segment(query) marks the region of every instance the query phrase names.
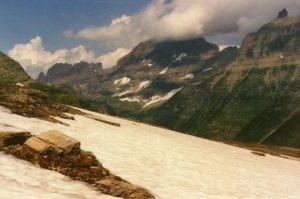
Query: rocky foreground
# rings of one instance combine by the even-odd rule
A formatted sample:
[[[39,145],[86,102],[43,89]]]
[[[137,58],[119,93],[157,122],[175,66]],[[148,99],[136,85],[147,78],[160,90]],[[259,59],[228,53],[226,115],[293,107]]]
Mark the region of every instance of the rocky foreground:
[[[30,132],[21,132],[17,133],[3,132],[0,133],[0,150],[13,155],[18,158],[26,160],[43,168],[59,172],[73,179],[85,182],[94,187],[103,193],[117,197],[121,197],[127,199],[154,199],[154,196],[144,189],[134,185],[123,179],[110,173],[107,169],[102,166],[93,153],[84,151],[80,149],[80,142],[58,131],[53,130],[41,134],[37,136],[33,136]]]

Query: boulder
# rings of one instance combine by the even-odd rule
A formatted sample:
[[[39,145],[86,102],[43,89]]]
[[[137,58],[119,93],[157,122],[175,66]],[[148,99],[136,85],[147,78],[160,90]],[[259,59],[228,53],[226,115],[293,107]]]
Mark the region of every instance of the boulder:
[[[41,135],[31,137],[31,138],[27,140],[24,144],[24,148],[26,151],[30,151],[39,154],[46,154],[49,150],[57,152],[55,153],[60,153],[64,152],[65,153],[69,153],[75,149],[79,150],[80,146],[80,142],[60,132],[55,130],[51,130],[40,134]]]
[[[51,130],[37,136],[39,139],[44,141],[47,143],[48,143],[56,148],[65,152],[68,153],[75,149],[79,149],[80,147],[80,142],[75,139],[70,137],[66,135],[61,132],[55,130]]]
[[[33,136],[24,143],[23,147],[26,152],[30,151],[31,152],[39,154],[46,154],[49,150],[53,150],[54,148],[54,146],[48,143],[43,140],[42,140],[35,136]]]

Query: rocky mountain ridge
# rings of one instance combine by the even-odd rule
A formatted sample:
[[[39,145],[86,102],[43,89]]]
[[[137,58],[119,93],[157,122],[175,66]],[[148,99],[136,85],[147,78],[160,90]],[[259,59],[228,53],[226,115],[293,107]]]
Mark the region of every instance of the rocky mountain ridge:
[[[59,85],[59,79],[69,85],[73,85],[75,89],[95,97],[112,97],[121,102],[125,102],[134,103],[141,107],[146,107],[150,104],[153,105],[161,103],[155,103],[165,101],[174,95],[176,91],[188,84],[198,81],[193,74],[194,70],[199,69],[199,65],[201,65],[218,53],[218,46],[210,43],[202,38],[197,38],[184,41],[159,41],[151,40],[141,43],[136,47],[127,55],[119,60],[116,66],[109,70],[103,71],[103,75],[95,78],[78,74],[73,77],[81,80],[80,86],[71,81],[62,74],[52,80],[48,78],[48,84]],[[49,68],[49,72],[60,74],[58,67]],[[45,83],[43,73],[38,80]],[[204,66],[202,68],[203,72],[208,71],[211,69]],[[69,70],[74,70],[71,66]],[[92,87],[94,89],[87,89]]]
[[[245,142],[265,143],[295,147],[299,147],[297,138],[299,126],[294,122],[298,117],[299,100],[300,30],[300,17],[287,17],[287,13],[283,10],[276,19],[265,25],[256,32],[246,36],[240,48],[229,47],[219,52],[217,46],[206,41],[202,38],[198,38],[184,41],[171,41],[159,42],[152,40],[141,43],[126,56],[120,59],[117,65],[98,79],[100,83],[97,88],[87,94],[97,101],[100,109],[105,109],[108,113],[120,115],[153,123],[194,135],[216,139],[237,140]],[[288,133],[281,130],[286,124],[290,129]]]
[[[244,142],[263,143],[288,146],[299,148],[299,125],[296,121],[299,119],[300,73],[299,51],[300,45],[299,39],[300,31],[300,17],[283,17],[275,20],[259,29],[258,32],[250,34],[245,38],[242,45],[237,54],[237,58],[229,64],[221,71],[210,76],[206,81],[194,86],[186,87],[162,106],[151,110],[144,116],[150,121],[174,129],[191,134],[215,139],[236,140]]]
[[[99,87],[99,83],[98,79],[101,78],[104,72],[103,67],[101,63],[95,63],[79,62],[81,63],[72,64],[62,63],[56,64],[48,70],[46,75],[42,72],[38,75],[37,81],[43,83],[55,85],[73,85],[76,89],[81,90],[93,91],[95,87]]]

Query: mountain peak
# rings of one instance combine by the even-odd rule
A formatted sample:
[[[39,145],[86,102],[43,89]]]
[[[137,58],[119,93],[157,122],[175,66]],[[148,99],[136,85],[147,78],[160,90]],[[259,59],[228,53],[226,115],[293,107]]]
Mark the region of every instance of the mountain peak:
[[[124,57],[119,60],[118,65],[124,65],[135,64],[144,60],[152,60],[156,63],[162,66],[166,66],[175,58],[173,57],[183,53],[188,55],[197,57],[201,54],[211,51],[218,52],[218,46],[214,44],[210,43],[202,37],[197,37],[199,38],[195,38],[184,40],[170,40],[158,41],[152,39],[141,43],[134,48],[131,53]]]
[[[288,17],[288,10],[287,12],[286,8],[282,9],[278,14],[277,19],[281,18],[285,18]]]

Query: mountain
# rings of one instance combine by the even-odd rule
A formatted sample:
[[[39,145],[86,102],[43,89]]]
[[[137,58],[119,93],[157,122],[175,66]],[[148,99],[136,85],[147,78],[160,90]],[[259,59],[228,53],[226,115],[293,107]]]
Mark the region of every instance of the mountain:
[[[26,83],[30,82],[31,79],[30,78],[19,64],[15,61],[6,55],[1,52],[0,53],[0,85],[3,84],[3,85],[7,84]]]
[[[202,37],[183,41],[162,41],[150,40],[139,44],[126,56],[120,59],[115,67],[109,70],[101,71],[100,75],[84,75],[73,72],[72,75],[74,80],[81,80],[76,82],[66,76],[66,72],[65,65],[56,65],[50,68],[46,76],[41,73],[38,79],[41,82],[46,82],[55,85],[59,85],[63,84],[70,85],[75,89],[101,101],[109,106],[118,112],[123,112],[118,109],[124,105],[121,104],[129,104],[136,107],[132,109],[139,109],[144,106],[157,105],[173,96],[177,92],[186,84],[198,81],[198,79],[194,78],[193,71],[200,68],[199,66],[218,53],[218,46],[208,42]],[[69,65],[66,71],[74,71],[74,68]]]
[[[81,62],[71,65],[73,64],[62,63],[56,64],[48,70],[46,75],[42,72],[38,75],[37,81],[42,83],[46,83],[54,85],[71,85],[75,88],[79,90],[86,90],[91,91],[98,87],[99,87],[99,83],[98,79],[103,75],[103,67],[101,63],[93,63]]]
[[[216,45],[208,42],[203,38],[198,38],[181,41],[161,41],[151,40],[140,43],[127,55],[119,60],[116,66],[109,70],[104,70],[99,76],[75,74],[71,79],[58,72],[56,79],[78,91],[91,100],[94,108],[110,114],[123,116],[152,123],[190,134],[211,139],[234,140],[244,142],[273,144],[299,148],[299,126],[296,122],[299,118],[299,112],[300,36],[300,17],[288,17],[287,10],[282,10],[276,19],[265,25],[257,31],[246,36],[240,48],[230,47],[220,51]],[[56,85],[61,85],[59,81],[53,79],[47,82]],[[47,76],[40,75],[40,79],[52,79]],[[59,69],[55,65],[48,73]]]
[[[235,140],[244,142],[272,144],[300,148],[300,143],[299,131],[300,127],[299,122],[300,105],[300,17],[290,17],[282,16],[260,28],[257,32],[250,34],[245,38],[241,47],[238,51],[236,59],[230,63],[221,71],[213,74],[200,84],[187,86],[179,92],[167,102],[161,106],[150,110],[142,116],[148,121],[193,135],[215,139]]]

